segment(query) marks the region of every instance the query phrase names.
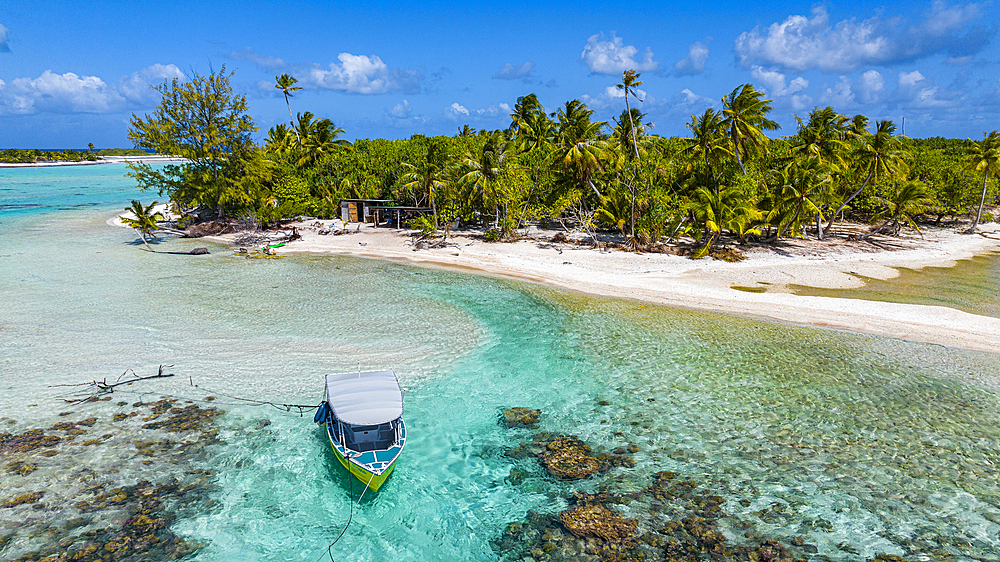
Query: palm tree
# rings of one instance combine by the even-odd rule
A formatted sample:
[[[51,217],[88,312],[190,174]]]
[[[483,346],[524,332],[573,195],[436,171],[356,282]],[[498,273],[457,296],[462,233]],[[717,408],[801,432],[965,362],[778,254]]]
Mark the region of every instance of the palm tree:
[[[761,99],[763,93],[756,90],[752,84],[744,84],[722,99],[723,107],[724,124],[728,131],[728,136],[741,171],[746,174],[743,158],[751,147],[761,146],[768,140],[763,130],[776,130],[781,127],[778,123],[765,117],[773,108],[770,104],[771,100]]]
[[[485,206],[488,198],[492,198],[495,211],[494,227],[500,227],[500,203],[494,188],[494,185],[498,178],[505,170],[508,165],[509,143],[501,133],[490,134],[481,149],[475,152],[466,153],[463,164],[470,170],[462,176],[460,181],[469,186],[472,193],[480,195]]]
[[[284,154],[292,150],[296,142],[296,138],[288,127],[284,123],[280,123],[268,130],[268,136],[266,140],[266,146],[268,150],[278,155]]]
[[[845,140],[850,129],[848,117],[838,113],[829,106],[823,109],[815,109],[809,113],[809,122],[805,123],[796,115],[799,128],[796,136],[791,139],[791,147],[793,151],[807,157],[814,156],[828,164],[839,167],[844,165],[844,155],[848,146]]]
[[[131,218],[123,216],[120,217],[124,224],[135,229],[140,236],[143,243],[149,251],[153,252],[146,240],[146,235],[156,239],[154,232],[159,228],[158,221],[164,221],[164,216],[159,212],[152,212],[158,203],[156,200],[144,207],[138,200],[131,200],[131,207],[125,209],[125,211],[131,212],[135,218]]]
[[[887,219],[881,225],[862,237],[867,238],[884,230],[890,230],[893,235],[898,235],[900,229],[903,224],[908,224],[919,232],[920,230],[913,217],[927,211],[929,207],[935,203],[932,198],[928,186],[922,182],[914,180],[910,180],[894,186],[887,197],[878,197],[878,201],[883,205],[883,210],[877,216]]]
[[[629,104],[629,96],[631,95],[636,98],[639,102],[643,102],[636,93],[636,89],[644,83],[644,82],[637,79],[642,75],[633,69],[623,71],[622,83],[616,84],[616,88],[624,91],[625,95],[626,111],[630,119],[630,130],[632,134],[632,143],[635,150],[635,158],[639,159],[638,147],[635,138],[635,124],[631,120],[632,113]]]
[[[614,118],[615,126],[610,137],[630,162],[639,158],[636,156],[640,153],[638,145],[642,143],[645,130],[645,126],[642,120],[647,116],[635,108],[626,111],[622,111],[618,117]]]
[[[860,144],[851,159],[859,164],[860,172],[868,172],[863,184],[842,202],[836,210],[832,213],[826,226],[824,232],[830,229],[837,215],[864,190],[871,180],[878,180],[906,171],[906,166],[904,160],[906,154],[901,144],[899,136],[894,135],[896,128],[893,122],[889,120],[877,121],[875,134],[870,134],[860,137]]]
[[[703,224],[704,236],[708,236],[707,241],[693,254],[692,258],[699,258],[708,254],[724,229],[735,232],[742,242],[748,234],[760,234],[760,230],[755,225],[764,217],[754,203],[738,187],[730,186],[718,191],[701,186],[695,190],[688,206],[696,219]]]
[[[545,113],[543,107],[538,100],[536,95],[532,93],[518,98],[511,114],[512,121],[507,131],[514,134],[522,151],[529,151],[552,141],[555,126]]]
[[[553,151],[553,156],[561,165],[563,171],[571,174],[577,187],[584,189],[590,188],[597,196],[599,201],[604,198],[592,181],[594,173],[603,170],[602,162],[606,157],[607,143],[602,139],[601,130],[606,122],[591,122],[590,117],[595,113],[579,100],[573,100],[565,103],[564,107],[555,112],[558,120],[556,145]]]
[[[296,165],[301,166],[308,163],[315,163],[323,156],[342,146],[349,145],[348,141],[336,138],[345,133],[343,128],[337,127],[329,118],[315,118],[311,112],[297,114],[297,133],[304,152]]]
[[[616,126],[612,133],[612,140],[617,142],[611,145],[624,156],[623,166],[616,166],[620,168],[626,168],[633,173],[630,180],[626,173],[619,174],[619,178],[625,177],[630,193],[631,206],[630,235],[635,238],[635,208],[636,192],[639,174],[636,168],[639,163],[639,149],[636,136],[636,123],[638,127],[640,136],[644,130],[642,121],[646,116],[637,109],[633,108],[624,110],[616,121]]]
[[[531,117],[539,113],[544,113],[544,109],[534,93],[524,96],[518,97],[513,108],[513,113],[509,114],[512,120],[511,125],[507,128],[513,133],[519,133],[521,126],[530,120]]]
[[[689,154],[692,162],[704,161],[707,171],[712,177],[715,193],[719,191],[718,183],[715,174],[713,164],[718,165],[724,156],[732,156],[732,152],[728,148],[725,127],[721,114],[709,107],[701,116],[692,115],[692,120],[687,126],[692,132],[692,138],[686,140],[687,146],[683,149],[683,153]]]
[[[869,134],[867,129],[869,124],[869,118],[862,114],[856,114],[851,120],[849,130],[850,134],[856,137],[860,137]]]
[[[518,126],[517,138],[521,144],[523,151],[530,151],[550,144],[555,141],[556,125],[543,111],[530,116]]]
[[[816,157],[792,162],[779,177],[780,184],[774,196],[774,204],[768,216],[769,221],[778,220],[778,229],[775,239],[780,238],[786,229],[795,232],[799,230],[804,218],[817,216],[817,237],[820,237],[822,214],[820,206],[823,198],[827,195],[832,180],[829,166]]]
[[[275,88],[279,89],[284,95],[289,114],[292,130],[295,130],[295,125],[290,108],[289,98],[293,96],[294,92],[303,90],[301,89],[303,88],[294,86],[298,81],[293,77],[286,73],[275,77],[276,81]],[[301,140],[296,131],[296,135],[301,145]]]
[[[984,177],[981,200],[974,223],[966,232],[973,233],[979,223],[987,192],[987,183],[991,173],[996,174],[1000,169],[1000,135],[996,130],[984,135],[984,140],[973,143],[973,151],[970,157],[969,169],[984,172]]]
[[[447,186],[445,180],[445,171],[440,158],[437,157],[435,145],[430,145],[426,156],[415,164],[405,162],[401,165],[408,170],[401,178],[404,183],[401,187],[417,192],[427,192],[433,215],[435,232],[438,228],[438,216],[434,192]]]

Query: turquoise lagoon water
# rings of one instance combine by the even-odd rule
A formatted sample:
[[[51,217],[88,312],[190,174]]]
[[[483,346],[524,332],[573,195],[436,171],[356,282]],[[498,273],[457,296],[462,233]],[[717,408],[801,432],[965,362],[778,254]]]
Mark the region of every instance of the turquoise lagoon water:
[[[137,196],[119,166],[0,171],[0,431],[12,434],[94,416],[97,421],[79,439],[54,445],[55,456],[3,457],[0,504],[28,490],[47,492],[39,502],[0,509],[0,558],[53,550],[82,529],[131,524],[109,507],[105,515],[58,500],[76,486],[127,486],[143,480],[186,482],[197,474],[209,484],[173,512],[170,530],[201,547],[188,556],[193,560],[317,560],[343,526],[360,491],[337,465],[311,413],[239,401],[238,397],[288,404],[318,404],[325,372],[394,367],[406,389],[405,413],[410,439],[395,473],[381,491],[360,500],[345,535],[329,552],[335,560],[501,560],[515,555],[493,546],[511,523],[567,509],[572,491],[632,491],[648,486],[656,471],[670,470],[727,499],[721,528],[733,544],[745,540],[744,529],[786,542],[799,535],[816,548],[812,560],[867,560],[882,552],[920,560],[1000,560],[1000,431],[997,389],[1000,356],[867,336],[580,296],[529,284],[331,255],[248,260],[214,244],[208,257],[157,255],[144,251],[132,231],[108,226],[106,220]],[[530,459],[513,459],[506,451],[532,438],[532,429],[507,429],[497,422],[502,410],[515,405],[541,409],[540,431],[575,434],[600,451],[635,443],[635,466],[574,482],[552,480]],[[226,410],[208,447],[199,449],[146,441],[148,432],[111,416],[136,412],[163,396]],[[117,378],[128,369],[151,376],[162,363],[177,376],[118,387],[107,402],[67,404],[87,387],[51,386]],[[186,250],[206,242],[174,239],[159,244],[164,249]],[[23,476],[6,463],[25,460],[40,468]],[[641,519],[639,504],[624,503],[615,509]],[[79,440],[105,432],[101,442],[85,447]]]

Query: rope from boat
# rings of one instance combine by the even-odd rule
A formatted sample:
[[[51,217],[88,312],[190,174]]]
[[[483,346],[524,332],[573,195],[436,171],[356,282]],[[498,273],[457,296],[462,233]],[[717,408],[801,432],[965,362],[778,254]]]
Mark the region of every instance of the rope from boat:
[[[362,499],[369,488],[375,474],[372,474],[362,493],[359,497],[356,504],[353,499],[353,483],[354,479],[348,467],[350,485],[351,507],[348,519],[338,535],[330,544],[325,551],[317,560],[317,562],[323,559],[324,554],[329,556],[331,562],[335,562],[332,556],[331,548],[341,539],[352,521],[355,508],[360,505]],[[350,464],[350,455],[346,459]]]

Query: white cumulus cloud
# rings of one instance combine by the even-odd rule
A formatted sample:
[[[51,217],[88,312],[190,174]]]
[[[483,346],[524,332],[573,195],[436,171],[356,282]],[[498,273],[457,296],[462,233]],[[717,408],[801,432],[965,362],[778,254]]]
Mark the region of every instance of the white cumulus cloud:
[[[508,103],[501,103],[497,105],[491,105],[486,108],[476,110],[476,114],[481,117],[488,118],[503,116],[509,116],[512,111]]]
[[[146,104],[153,105],[161,98],[160,94],[150,87],[174,79],[184,80],[184,75],[176,65],[170,64],[166,65],[160,64],[154,64],[123,78],[119,86],[119,90],[123,96],[131,102],[138,104]]]
[[[796,77],[786,86],[786,75],[773,69],[765,69],[759,66],[754,66],[751,70],[751,76],[757,81],[763,84],[764,89],[772,96],[777,97],[781,97],[791,95],[804,90],[809,84],[808,80],[802,77]]]
[[[705,64],[709,55],[709,50],[707,46],[700,42],[696,42],[689,46],[689,53],[685,58],[677,62],[674,66],[675,72],[679,75],[696,75],[704,72]]]
[[[596,34],[590,37],[581,54],[580,58],[593,73],[614,75],[620,74],[626,70],[633,69],[639,71],[656,71],[660,63],[653,60],[654,54],[648,47],[642,55],[642,60],[638,62],[635,58],[639,51],[635,46],[623,44],[623,40],[612,32],[611,39],[607,41],[603,40],[603,34]]]
[[[262,55],[253,51],[251,47],[247,47],[241,51],[233,51],[228,55],[231,59],[250,62],[265,70],[271,70],[278,69],[285,66],[285,61],[281,58],[270,55]]]
[[[852,83],[848,77],[842,75],[834,85],[825,89],[820,99],[822,103],[835,107],[852,106],[855,104],[855,95],[853,91]]]
[[[533,61],[528,61],[518,67],[510,63],[507,63],[492,77],[496,79],[511,80],[523,80],[531,78],[531,73],[534,68],[535,64]]]
[[[881,74],[874,70],[867,70],[861,77],[859,81],[859,92],[861,97],[861,101],[865,103],[873,103],[879,101],[882,92],[885,86],[885,81]]]
[[[997,31],[981,25],[982,11],[977,5],[951,6],[939,1],[934,3],[924,19],[916,24],[907,24],[902,17],[886,18],[874,17],[859,21],[853,18],[832,23],[824,5],[814,6],[811,17],[790,14],[783,22],[772,23],[767,29],[756,28],[740,34],[735,43],[735,51],[741,66],[748,67],[757,64],[777,66],[798,71],[817,69],[824,72],[850,72],[863,65],[886,64],[909,62],[940,53],[948,54],[956,61],[981,52]]]
[[[901,105],[913,109],[924,109],[945,108],[954,107],[956,100],[960,97],[959,93],[938,87],[934,80],[926,77],[917,70],[910,72],[902,72],[898,74],[897,88],[892,96],[892,100]]]
[[[4,25],[0,24],[0,52],[10,52],[8,37],[10,31]]]
[[[469,116],[469,110],[457,102],[453,102],[445,111],[448,116],[454,118],[459,118],[462,116]]]
[[[413,112],[408,101],[404,99],[402,102],[397,104],[387,111],[389,116],[395,119],[405,119],[411,117]]]
[[[10,88],[5,88],[5,92],[13,98],[10,104],[16,113],[52,112],[57,113],[108,113],[122,110],[125,105],[125,99],[115,88],[111,87],[100,78],[95,76],[81,76],[71,72],[58,75],[47,70],[37,78],[19,78],[12,80]]]
[[[315,67],[309,70],[307,75],[303,80],[304,84],[318,88],[342,91],[346,93],[365,94],[380,94],[394,92],[417,93],[420,88],[420,77],[418,71],[390,68],[377,56],[355,55],[345,52],[338,56],[339,63],[330,63],[328,70],[320,67]]]
[[[36,78],[16,78],[8,84],[0,84],[0,113],[30,114],[41,113],[116,113],[134,108],[154,106],[160,98],[160,94],[150,89],[150,84],[158,84],[173,78],[183,79],[183,73],[174,65],[155,64],[121,78],[118,85],[108,84],[98,76],[84,76],[71,72],[57,74],[48,69]]]

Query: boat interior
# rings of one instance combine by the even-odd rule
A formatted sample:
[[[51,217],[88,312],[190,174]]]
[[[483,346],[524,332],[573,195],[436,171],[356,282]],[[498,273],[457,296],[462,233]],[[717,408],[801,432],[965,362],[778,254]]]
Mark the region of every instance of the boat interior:
[[[338,420],[331,420],[333,424],[334,436],[340,440],[343,445],[352,450],[359,452],[385,450],[393,446],[398,441],[399,419],[376,425],[351,425]]]

